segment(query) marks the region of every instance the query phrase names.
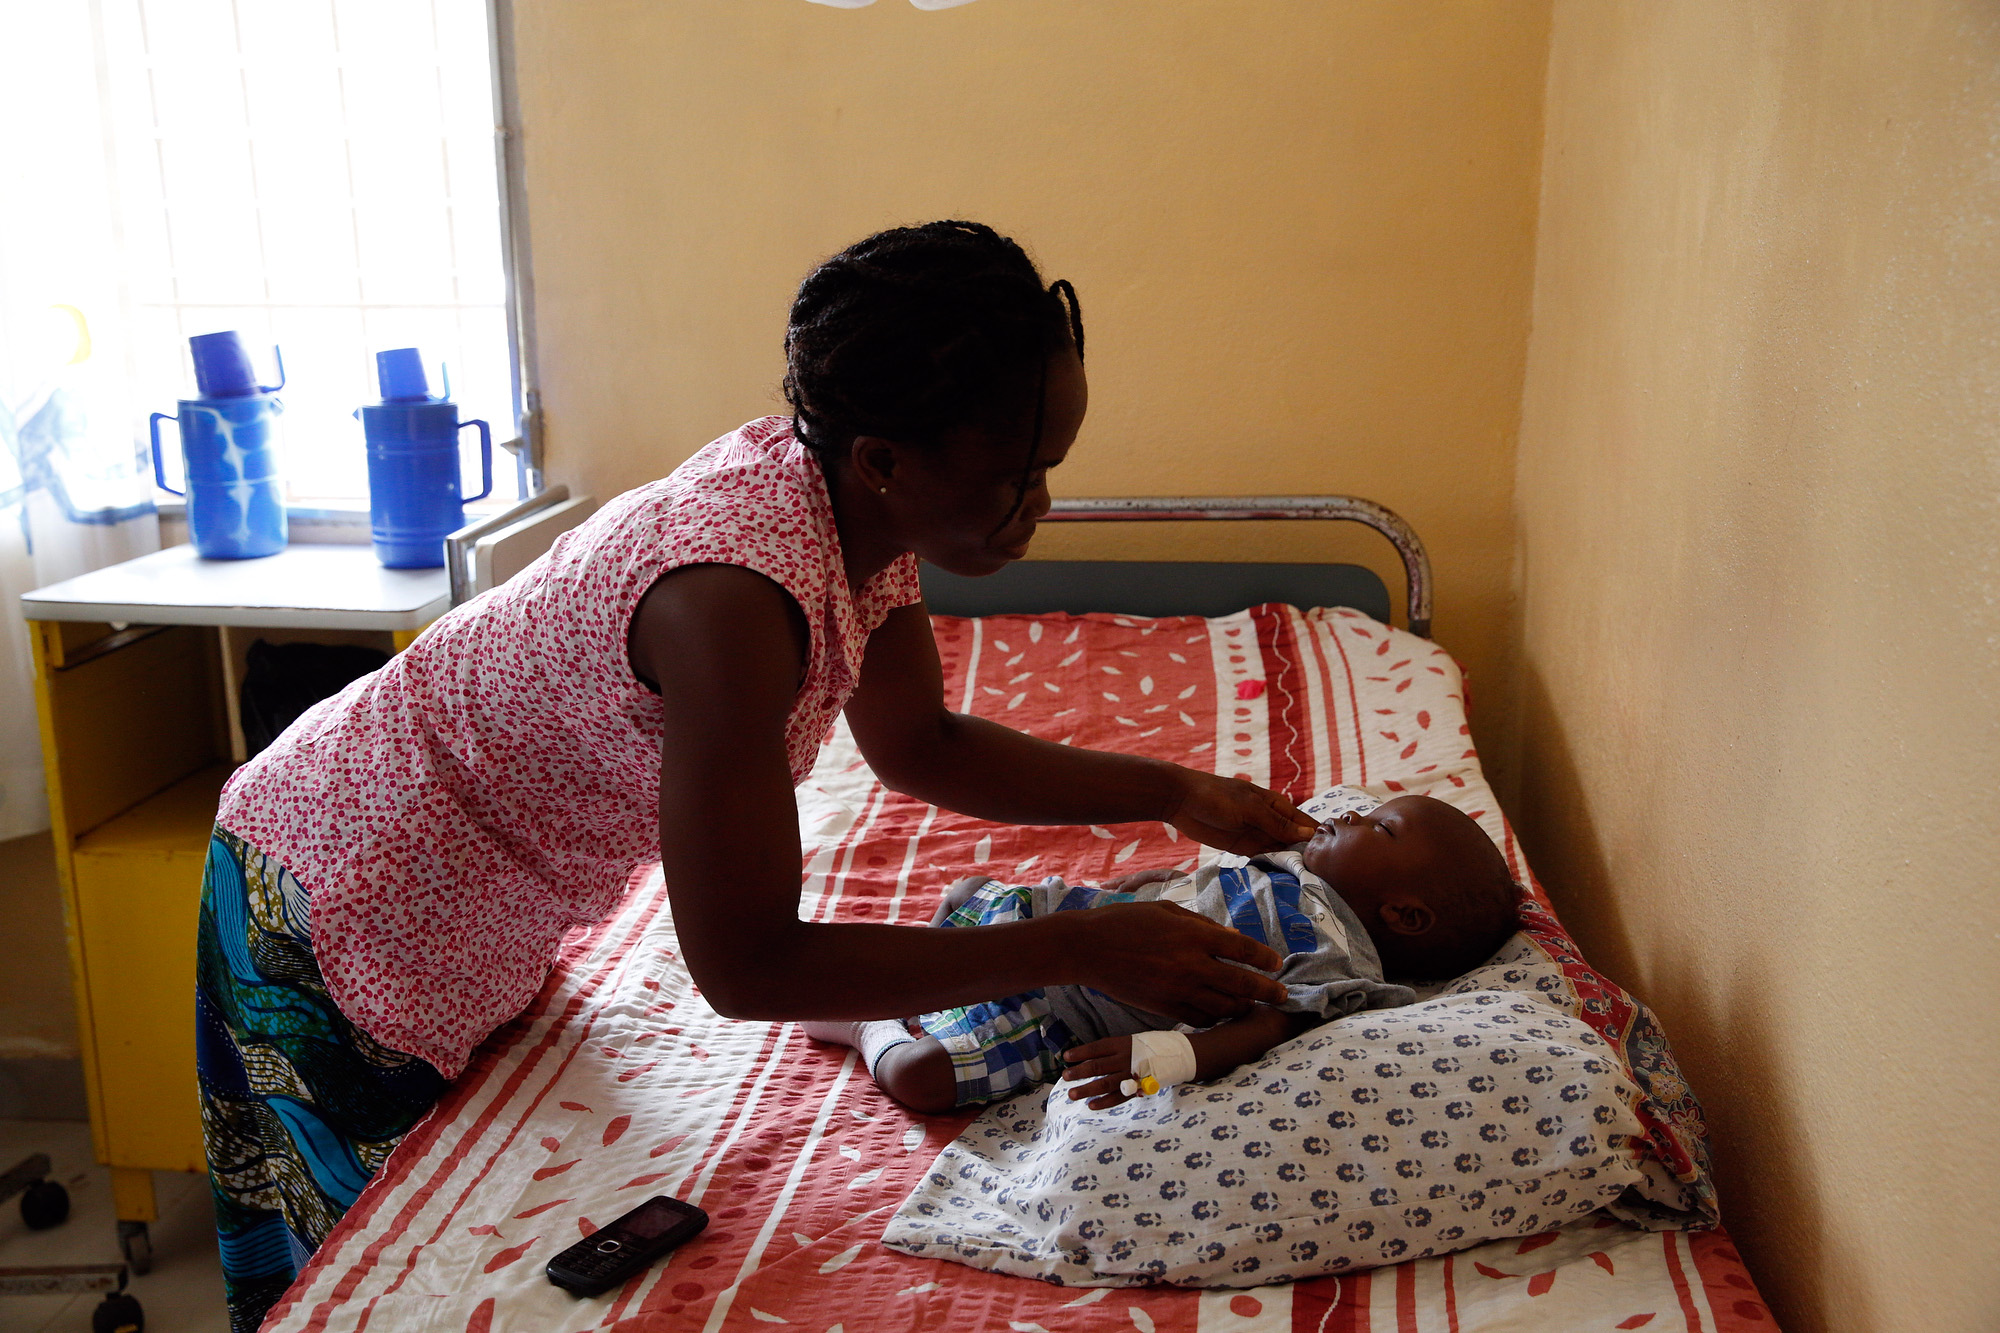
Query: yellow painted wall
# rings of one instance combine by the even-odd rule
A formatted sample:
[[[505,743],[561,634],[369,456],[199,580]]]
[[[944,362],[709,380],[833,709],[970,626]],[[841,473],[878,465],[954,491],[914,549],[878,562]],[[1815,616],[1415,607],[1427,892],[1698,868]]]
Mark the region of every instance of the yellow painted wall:
[[[1993,1128],[2000,1085],[2000,818],[2000,257],[2000,11],[1987,0],[1563,2],[1553,20],[1534,320],[1518,459],[1525,842],[1588,953],[1657,1005],[1712,1119],[1727,1218],[1787,1330],[1936,1333],[2000,1328],[2000,1151]]]
[[[944,216],[980,218],[1023,240],[1049,271],[1078,285],[1088,325],[1092,413],[1058,490],[1075,495],[1351,492],[1390,504],[1430,541],[1438,573],[1437,635],[1475,674],[1482,742],[1505,771],[1513,444],[1526,335],[1547,11],[1545,0],[1467,0],[1447,5],[1269,0],[991,0],[930,14],[897,0],[850,12],[792,0],[517,0],[521,102],[550,478],[605,496],[665,473],[707,440],[778,406],[784,314],[799,279],[816,260],[878,227]],[[1268,526],[1265,533],[1129,528],[1048,531],[1035,554],[1354,556],[1393,576],[1387,546],[1365,534]]]

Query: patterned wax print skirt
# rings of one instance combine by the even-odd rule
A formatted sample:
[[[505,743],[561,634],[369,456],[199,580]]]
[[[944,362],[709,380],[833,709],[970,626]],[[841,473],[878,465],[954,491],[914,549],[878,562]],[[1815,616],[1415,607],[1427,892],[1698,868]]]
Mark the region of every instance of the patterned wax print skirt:
[[[218,826],[212,836],[204,874],[197,954],[197,1055],[202,1117],[232,1333],[252,1333],[405,1133],[437,1102],[448,1084],[429,1062],[383,1047],[352,1024],[329,998],[312,950],[307,890],[277,861]]]

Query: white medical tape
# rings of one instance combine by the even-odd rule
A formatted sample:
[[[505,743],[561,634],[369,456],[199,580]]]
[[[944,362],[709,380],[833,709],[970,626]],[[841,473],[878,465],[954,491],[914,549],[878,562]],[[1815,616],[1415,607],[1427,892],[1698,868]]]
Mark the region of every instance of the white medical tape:
[[[1196,1072],[1196,1059],[1188,1036],[1176,1031],[1155,1031],[1136,1034],[1132,1037],[1131,1071],[1136,1078],[1152,1077],[1162,1089],[1192,1080]]]

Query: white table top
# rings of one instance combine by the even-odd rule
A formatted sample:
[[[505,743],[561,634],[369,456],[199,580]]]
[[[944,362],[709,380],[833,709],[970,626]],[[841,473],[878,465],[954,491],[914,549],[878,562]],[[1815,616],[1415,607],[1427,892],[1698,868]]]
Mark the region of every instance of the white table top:
[[[293,544],[273,556],[243,560],[202,560],[190,545],[175,546],[21,595],[21,614],[33,620],[378,630],[418,630],[449,609],[449,584],[446,569],[396,570],[381,567],[369,545]]]

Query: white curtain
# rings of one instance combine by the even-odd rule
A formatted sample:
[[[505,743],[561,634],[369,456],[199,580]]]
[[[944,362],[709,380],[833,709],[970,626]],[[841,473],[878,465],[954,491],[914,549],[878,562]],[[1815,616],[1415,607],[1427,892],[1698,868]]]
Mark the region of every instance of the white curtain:
[[[122,250],[111,195],[114,179],[99,99],[98,61],[88,3],[58,0],[47,4],[6,6],[0,25],[0,247],[0,840],[35,832],[48,825],[27,631],[17,600],[19,593],[158,548],[158,523],[142,441],[146,404],[130,401]]]

